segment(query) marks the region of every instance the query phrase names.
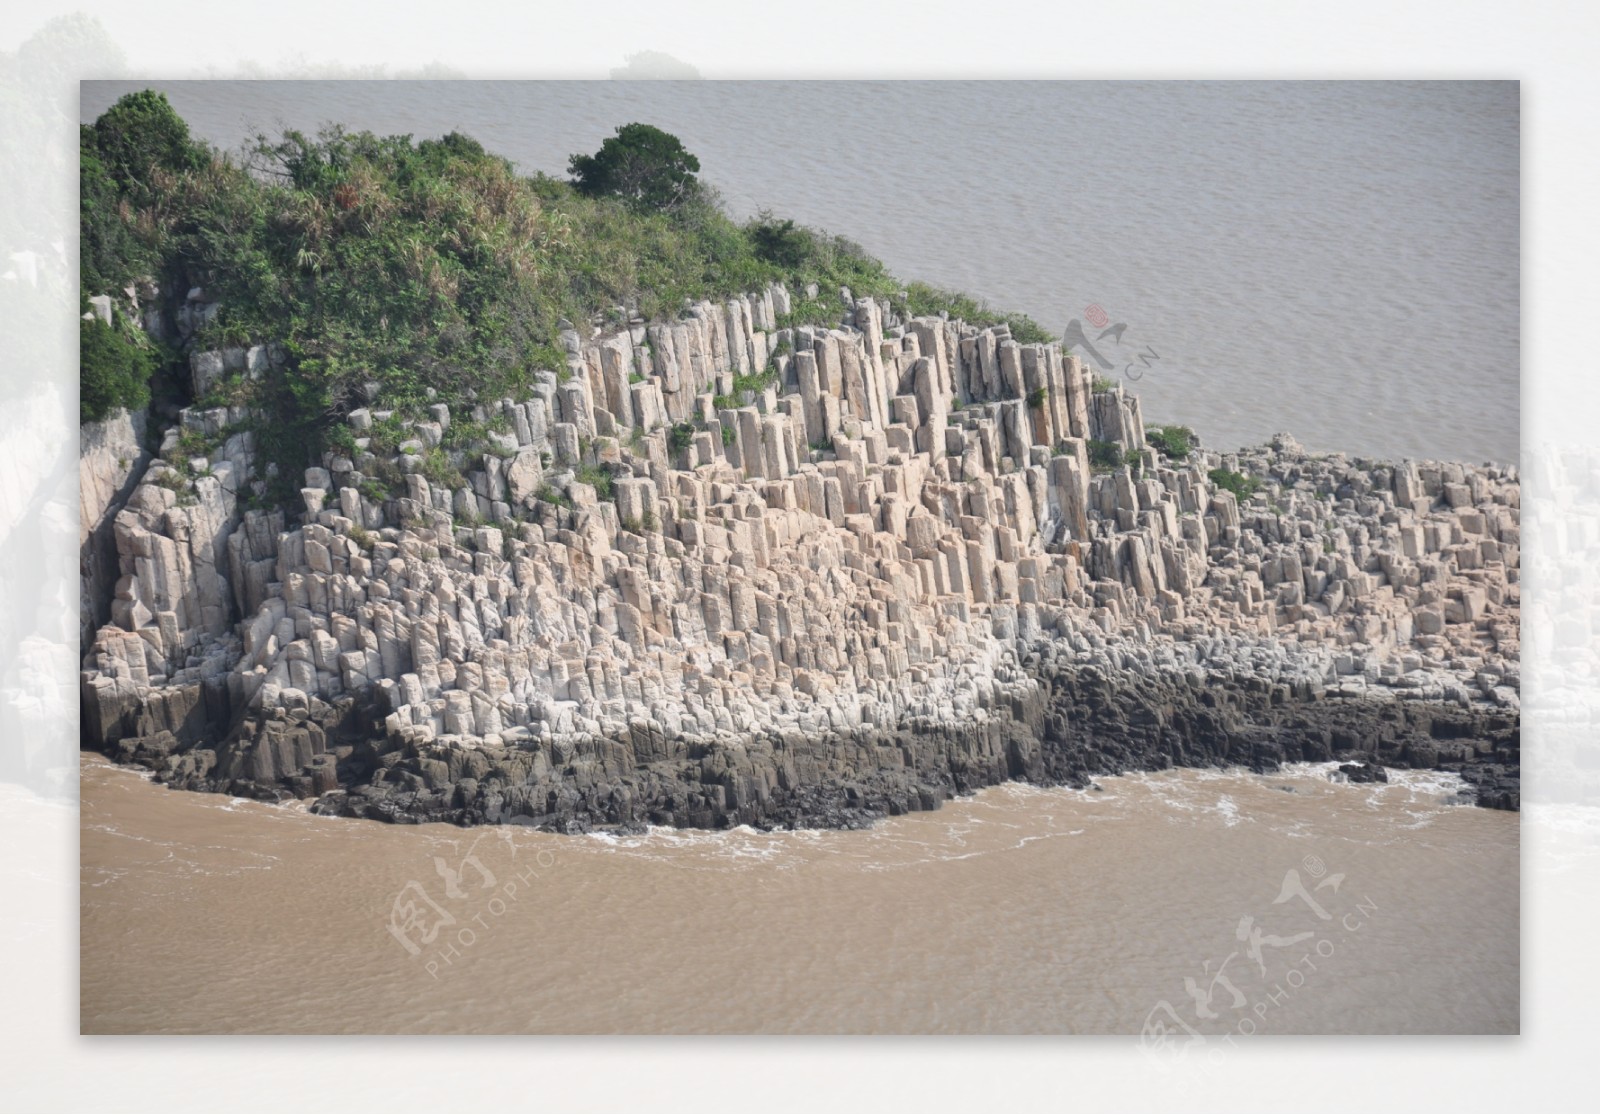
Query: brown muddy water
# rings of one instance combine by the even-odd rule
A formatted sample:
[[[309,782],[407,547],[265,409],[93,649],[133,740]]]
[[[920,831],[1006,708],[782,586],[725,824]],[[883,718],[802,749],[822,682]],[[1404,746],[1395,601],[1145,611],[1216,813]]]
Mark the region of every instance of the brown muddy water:
[[[1387,787],[1331,782],[1329,765],[1303,765],[1263,777],[1240,771],[1184,771],[1103,779],[1101,792],[1004,785],[929,813],[886,820],[869,832],[653,832],[640,836],[559,836],[512,828],[401,827],[308,815],[301,809],[167,790],[93,756],[82,758],[81,1029],[85,1033],[1139,1033],[1153,1052],[1273,1033],[1516,1033],[1519,1025],[1519,816],[1446,803],[1456,784],[1449,775],[1398,773]]]

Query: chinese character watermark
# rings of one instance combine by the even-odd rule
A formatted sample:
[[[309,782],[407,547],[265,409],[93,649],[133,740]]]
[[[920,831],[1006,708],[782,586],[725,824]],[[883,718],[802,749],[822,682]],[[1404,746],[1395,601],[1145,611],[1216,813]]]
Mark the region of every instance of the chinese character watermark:
[[[1241,914],[1233,935],[1239,945],[1218,962],[1207,958],[1198,975],[1183,976],[1182,1008],[1163,998],[1150,1009],[1140,1029],[1140,1048],[1164,1067],[1203,1054],[1209,1062],[1240,1040],[1270,1030],[1291,1003],[1329,969],[1338,949],[1377,915],[1379,908],[1370,898],[1352,899],[1341,893],[1344,873],[1329,874],[1325,863],[1316,856],[1305,856],[1299,867],[1286,870],[1276,897],[1267,904],[1272,909]]]
[[[479,847],[491,838],[490,834],[479,835],[458,860],[433,855],[433,892],[418,879],[409,880],[392,901],[385,928],[412,961],[426,957],[422,967],[434,980],[464,957],[509,912],[525,901],[541,870],[553,866],[554,856],[542,847],[518,864],[519,849],[511,826],[500,826],[492,836],[503,845],[511,864],[497,863],[498,873],[479,855]]]

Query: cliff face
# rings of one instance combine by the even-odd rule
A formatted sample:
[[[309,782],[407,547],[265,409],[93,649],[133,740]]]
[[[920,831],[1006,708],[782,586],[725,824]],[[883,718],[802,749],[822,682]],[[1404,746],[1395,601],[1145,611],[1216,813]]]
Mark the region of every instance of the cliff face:
[[[319,809],[395,819],[510,820],[547,825],[853,822],[1011,777],[1076,780],[1132,765],[1356,756],[1469,771],[1489,804],[1513,805],[1517,711],[1518,485],[1511,470],[1307,455],[1285,437],[1243,456],[1199,450],[1100,472],[1091,467],[1091,441],[1145,450],[1139,402],[1119,389],[1098,390],[1086,366],[1054,345],[1019,345],[1003,330],[932,318],[896,322],[885,305],[860,299],[838,328],[778,328],[790,296],[780,287],[587,338],[567,332],[568,369],[537,374],[526,398],[481,402],[466,416],[439,405],[404,423],[377,399],[348,416],[357,451],[306,471],[302,516],[238,510],[255,465],[238,411],[185,411],[182,424],[210,451],[173,469],[178,431],[114,521],[120,572],[108,623],[92,638],[82,677],[85,741],[189,786],[263,795],[322,795]],[[265,349],[195,354],[196,395],[220,374],[261,374],[271,363]],[[1266,483],[1244,502],[1209,478],[1219,465]],[[472,422],[471,449],[456,446],[452,423]]]
[[[79,471],[80,507],[79,551],[80,555],[80,645],[89,645],[97,629],[108,620],[114,585],[120,574],[118,553],[111,523],[114,513],[127,501],[152,456],[143,446],[148,415],[143,412],[118,411],[104,421],[80,426]]]

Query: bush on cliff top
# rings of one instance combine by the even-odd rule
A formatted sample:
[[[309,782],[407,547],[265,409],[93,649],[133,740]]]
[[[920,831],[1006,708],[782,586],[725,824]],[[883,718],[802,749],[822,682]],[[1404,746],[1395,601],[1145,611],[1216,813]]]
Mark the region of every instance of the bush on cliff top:
[[[149,382],[159,362],[152,346],[132,336],[128,329],[117,326],[109,326],[97,318],[82,321],[80,331],[80,422],[100,421],[119,407],[138,409],[149,401]]]
[[[1186,459],[1193,444],[1193,432],[1190,427],[1178,425],[1159,426],[1146,429],[1146,439],[1148,443],[1159,448],[1171,459],[1178,461]]]
[[[159,204],[164,185],[175,175],[199,169],[210,157],[204,148],[191,140],[186,123],[173,110],[163,94],[147,90],[123,97],[93,124],[80,126],[80,237],[81,285],[86,296],[120,290],[160,260],[147,229],[137,228],[140,211]]]
[[[430,399],[455,404],[525,392],[535,369],[565,371],[558,326],[621,304],[653,320],[672,317],[690,300],[730,297],[780,280],[797,296],[791,322],[838,322],[841,286],[855,295],[894,299],[907,288],[904,310],[919,314],[944,310],[973,322],[1007,321],[1018,340],[1051,339],[1028,319],[996,313],[966,296],[901,283],[857,244],[763,214],[744,224],[728,218],[710,189],[666,186],[672,205],[650,204],[655,186],[625,176],[601,189],[589,172],[608,160],[579,161],[580,186],[541,173],[526,177],[463,134],[423,140],[328,128],[314,136],[291,130],[276,138],[259,136],[234,158],[195,142],[162,95],[148,92],[126,97],[83,132],[84,294],[100,293],[147,273],[176,293],[200,285],[221,309],[196,342],[204,346],[280,341],[288,357],[284,371],[260,382],[254,402],[267,416],[256,431],[264,457],[279,464],[287,500],[299,470],[314,462],[338,417],[362,401],[362,384],[376,380],[384,406],[413,413]],[[669,179],[699,166],[667,133],[658,133]]]
[[[595,155],[573,154],[568,162],[575,188],[586,197],[617,197],[636,210],[673,210],[692,201],[700,187],[695,175],[700,169],[699,160],[685,149],[678,138],[649,124],[631,123],[617,127],[615,136],[605,139]]]
[[[1208,477],[1212,483],[1220,489],[1232,492],[1238,500],[1246,500],[1262,487],[1260,479],[1220,467],[1209,470]]]
[[[919,282],[912,282],[906,286],[904,300],[896,300],[902,313],[908,316],[931,316],[946,313],[952,318],[977,323],[997,322],[1007,326],[1013,339],[1023,344],[1046,343],[1059,339],[1026,315],[996,311],[983,302],[963,293],[950,291]]]
[[[1087,443],[1088,455],[1092,471],[1101,472],[1114,470],[1123,466],[1125,462],[1121,446],[1116,443],[1091,438]]]

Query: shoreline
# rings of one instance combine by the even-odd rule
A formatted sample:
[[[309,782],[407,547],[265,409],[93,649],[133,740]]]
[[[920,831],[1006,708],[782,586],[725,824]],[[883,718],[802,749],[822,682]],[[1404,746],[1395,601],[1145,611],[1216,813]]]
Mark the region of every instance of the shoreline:
[[[558,831],[609,825],[853,827],[1007,780],[1080,785],[1097,773],[1238,761],[1260,769],[1300,755],[1468,770],[1485,805],[1518,805],[1520,486],[1514,469],[1310,454],[1288,436],[1230,454],[1204,448],[1188,428],[1146,424],[1139,401],[1055,342],[1018,344],[1005,326],[897,316],[890,304],[842,292],[838,326],[786,325],[792,296],[777,284],[756,295],[687,307],[679,320],[566,333],[566,372],[535,372],[525,399],[385,410],[376,395],[347,415],[341,441],[305,472],[300,511],[247,506],[260,464],[244,407],[186,408],[124,504],[110,496],[90,536],[114,547],[118,577],[80,674],[83,746],[157,768],[170,783],[249,796],[315,798],[322,813],[475,824],[524,817]],[[271,345],[192,354],[195,395],[222,377],[274,375],[283,356]],[[127,483],[119,471],[86,490],[110,493]],[[111,579],[109,555],[91,568],[100,587]]]
[[[216,751],[139,746],[108,758],[150,770],[154,781],[176,788],[272,802],[300,797],[310,813],[395,823],[519,824],[554,833],[641,832],[648,826],[713,831],[746,825],[759,830],[868,828],[888,816],[937,809],[947,800],[1006,783],[1086,789],[1099,777],[1164,770],[1242,768],[1266,774],[1289,762],[1340,762],[1350,782],[1385,780],[1387,768],[1457,772],[1478,807],[1517,810],[1520,805],[1520,714],[1479,702],[1467,706],[1410,698],[1350,698],[1253,678],[1242,684],[1218,685],[1216,679],[1112,673],[1105,664],[1046,664],[973,723],[910,722],[889,730],[808,740],[762,735],[743,743],[660,741],[660,758],[638,763],[633,741],[599,739],[544,749],[449,748],[442,759],[396,742],[340,738],[338,723],[267,721],[257,737],[273,749],[305,745],[315,751],[307,764],[321,779],[261,781],[247,777],[216,777]],[[804,778],[804,772],[832,768],[835,776]],[[868,755],[882,756],[881,765],[864,765]]]

